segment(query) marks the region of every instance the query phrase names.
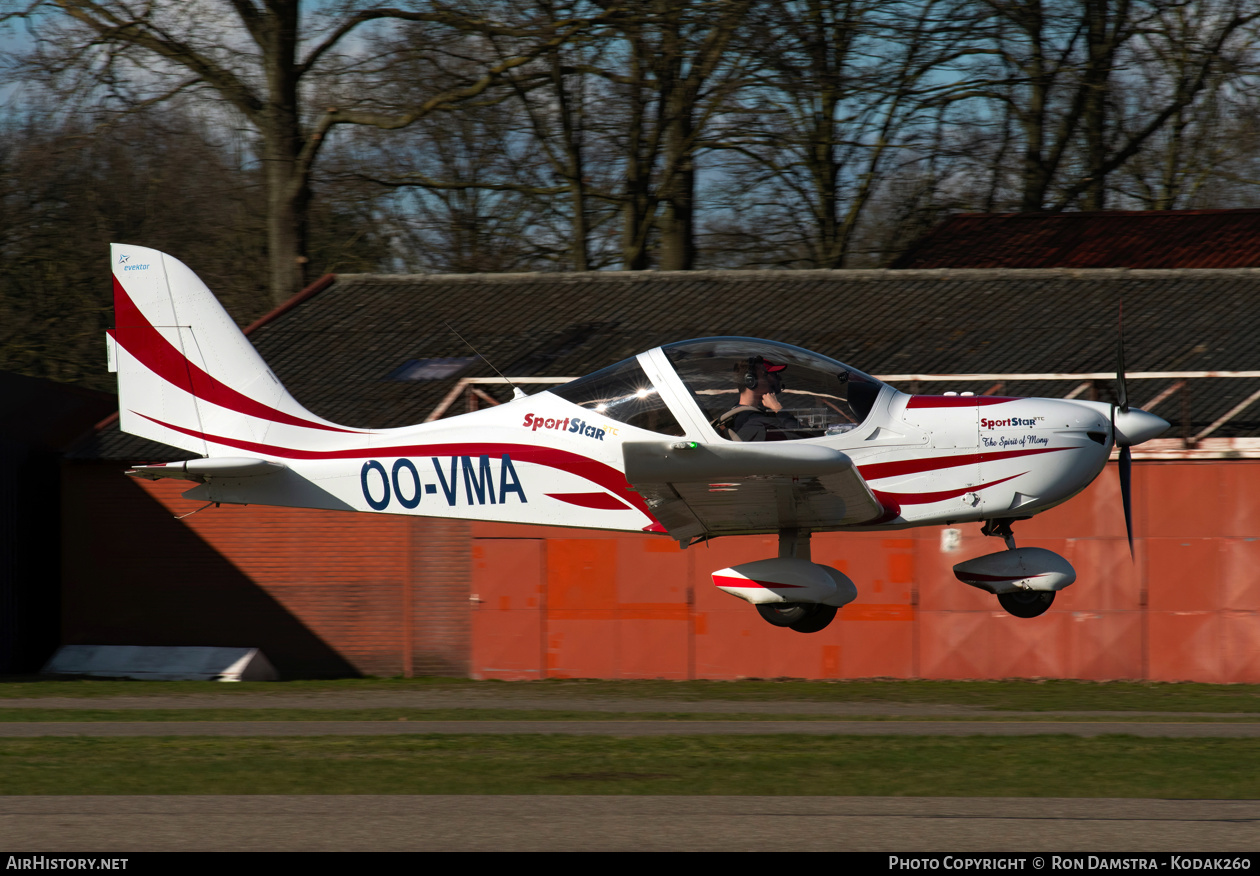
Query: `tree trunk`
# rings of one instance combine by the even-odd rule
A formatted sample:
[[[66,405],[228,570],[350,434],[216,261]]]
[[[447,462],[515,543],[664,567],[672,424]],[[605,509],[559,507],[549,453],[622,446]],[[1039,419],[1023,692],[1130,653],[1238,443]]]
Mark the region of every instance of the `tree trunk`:
[[[651,178],[654,160],[647,129],[648,92],[644,72],[646,57],[652,50],[643,37],[641,24],[637,24],[626,32],[633,48],[631,60],[634,68],[629,84],[630,113],[626,133],[625,189],[623,196],[622,258],[624,271],[647,270],[650,266],[648,236],[654,211],[651,196]]]
[[[669,181],[663,196],[663,213],[660,221],[661,245],[661,270],[693,270],[696,256],[694,221],[695,172],[693,150],[691,146],[693,134],[689,99],[673,100],[666,140],[666,164]]]
[[[269,290],[273,305],[280,305],[307,284],[307,217],[310,200],[310,189],[304,176],[295,172],[295,156],[275,147],[271,142],[265,142],[264,149],[268,192],[266,225],[267,229],[267,247],[270,269]]]
[[[1086,210],[1105,210],[1106,188],[1106,163],[1107,155],[1105,139],[1106,117],[1106,98],[1109,84],[1114,46],[1108,30],[1108,0],[1085,0],[1087,60],[1084,86],[1085,90],[1082,123],[1086,149],[1087,184],[1082,207]]]
[[[1025,136],[1025,148],[1021,172],[1022,188],[1020,211],[1026,212],[1042,210],[1050,180],[1044,158],[1047,104],[1051,83],[1042,38],[1043,23],[1039,3],[1032,3],[1025,30],[1031,42],[1031,54],[1024,69],[1029,83],[1029,99],[1026,109],[1020,114]]]
[[[569,94],[565,85],[560,53],[561,49],[557,47],[550,55],[551,68],[550,72],[561,124],[561,131],[566,158],[565,174],[569,185],[570,208],[573,214],[572,242],[570,249],[573,268],[577,271],[589,271],[589,231],[587,219],[587,201],[582,135],[575,121]]]
[[[298,77],[298,0],[272,0],[270,6],[272,14],[259,29],[267,86],[267,101],[262,118],[263,157],[268,190],[267,241],[270,266],[270,293],[273,305],[279,305],[304,287],[307,281],[307,219],[311,195],[308,174],[299,167],[298,156],[303,144],[299,113]]]

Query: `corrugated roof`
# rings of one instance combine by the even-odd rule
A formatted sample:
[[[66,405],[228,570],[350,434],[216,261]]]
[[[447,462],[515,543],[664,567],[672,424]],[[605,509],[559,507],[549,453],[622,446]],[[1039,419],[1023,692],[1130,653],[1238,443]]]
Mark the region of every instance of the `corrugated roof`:
[[[408,360],[467,357],[470,350],[445,327],[448,322],[509,376],[580,376],[662,343],[711,335],[749,335],[785,341],[829,355],[869,373],[1085,372],[1115,370],[1117,306],[1124,301],[1127,370],[1260,370],[1260,270],[1127,271],[1123,270],[934,271],[739,271],[437,276],[343,275],[253,329],[251,339],[294,396],[316,414],[352,427],[387,427],[420,423],[462,377],[494,374],[480,359],[446,379],[416,382],[389,379]],[[1260,380],[1215,380],[1196,383],[1191,419],[1200,429],[1260,387]],[[75,452],[77,458],[143,459],[187,458],[187,454],[117,433],[115,425]],[[1213,437],[1260,435],[1259,403]],[[1003,386],[1003,393],[1044,396],[1066,395],[1073,385],[1031,384]],[[1132,401],[1140,405],[1162,387],[1133,386]],[[922,391],[990,389],[986,386],[923,386]],[[1178,408],[1167,402],[1170,420]]]
[[[1186,211],[1115,211],[1062,213],[961,214],[948,219],[906,250],[891,266],[896,269],[963,268],[1131,268],[1136,269],[1237,268],[1260,267],[1260,209]]]

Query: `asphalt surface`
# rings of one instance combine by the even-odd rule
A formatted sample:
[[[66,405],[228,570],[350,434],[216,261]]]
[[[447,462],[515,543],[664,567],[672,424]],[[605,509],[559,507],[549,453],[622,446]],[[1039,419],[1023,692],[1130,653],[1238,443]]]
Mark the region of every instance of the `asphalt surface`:
[[[1019,736],[1049,733],[1088,736],[1118,733],[1146,737],[1189,737],[1248,738],[1260,736],[1260,714],[1097,711],[1024,712],[942,704],[773,701],[740,701],[522,696],[510,687],[485,690],[433,691],[343,691],[302,694],[217,692],[165,696],[55,697],[0,699],[0,709],[98,710],[177,709],[324,709],[493,710],[671,715],[687,714],[690,720],[599,720],[231,721],[0,722],[0,737],[81,736],[367,736],[409,734],[544,734],[637,736],[798,734],[827,735],[965,736],[970,735]],[[705,715],[773,715],[784,720],[702,720]],[[792,715],[812,720],[789,720]]]
[[[531,796],[4,796],[0,788],[0,849],[7,853],[322,850],[481,851],[797,851],[1232,852],[1260,850],[1260,801],[992,798]],[[225,736],[561,733],[592,735],[767,734],[951,735],[1108,734],[1191,737],[1260,735],[1260,715],[1162,712],[1016,712],[944,705],[647,699],[532,698],[507,691],[369,691],[299,694],[212,693],[168,696],[0,699],[0,709],[464,709],[690,714],[693,720],[610,720],[218,721],[0,722],[0,736]],[[722,714],[775,716],[766,720],[705,720]],[[778,720],[798,715],[814,720]]]
[[[829,702],[777,700],[696,700],[653,698],[558,696],[536,697],[518,693],[507,685],[483,690],[429,691],[333,691],[310,693],[241,693],[219,692],[174,695],[0,698],[0,709],[130,710],[179,709],[470,709],[638,713],[750,714],[848,717],[937,718],[1108,718],[1213,718],[1247,719],[1260,723],[1260,713],[1108,710],[1026,712],[964,705],[873,702]]]
[[[7,853],[190,851],[872,851],[907,853],[927,851],[1102,852],[1253,852],[1260,848],[1260,801],[1205,801],[1102,799],[812,797],[476,796],[136,796],[132,797],[0,797],[0,847]]]
[[[1121,734],[1143,737],[1186,738],[1252,738],[1260,736],[1260,723],[1206,722],[930,721],[783,721],[695,720],[661,721],[476,720],[472,721],[424,720],[420,721],[216,721],[104,722],[0,722],[0,738],[61,737],[159,737],[182,736],[225,737],[264,736],[368,736],[436,734],[481,735],[530,734],[633,737],[695,735],[754,735],[777,734],[883,736],[1018,736],[1058,734],[1086,737]]]

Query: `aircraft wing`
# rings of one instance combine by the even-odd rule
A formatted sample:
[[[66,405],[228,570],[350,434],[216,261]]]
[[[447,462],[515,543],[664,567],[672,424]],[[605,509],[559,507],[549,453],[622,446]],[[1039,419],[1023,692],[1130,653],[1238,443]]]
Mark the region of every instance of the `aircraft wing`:
[[[829,448],[773,442],[720,445],[680,441],[676,442],[628,442],[623,445],[626,478],[673,538],[684,540],[698,536],[773,531],[788,528],[828,528],[865,523],[878,518],[885,512],[847,455]]]

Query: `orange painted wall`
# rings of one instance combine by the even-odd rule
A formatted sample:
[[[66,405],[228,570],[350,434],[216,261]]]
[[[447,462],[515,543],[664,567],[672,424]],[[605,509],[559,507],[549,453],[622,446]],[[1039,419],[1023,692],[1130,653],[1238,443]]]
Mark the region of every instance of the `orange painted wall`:
[[[942,549],[942,527],[887,533],[825,533],[813,537],[813,558],[849,574],[860,595],[821,633],[804,635],[770,626],[747,604],[715,589],[708,574],[718,568],[776,555],[777,541],[771,536],[727,538],[683,551],[664,538],[473,524],[477,555],[488,558],[514,540],[531,542],[541,574],[528,580],[536,596],[526,631],[536,657],[527,672],[491,664],[480,656],[504,649],[503,632],[493,641],[476,637],[472,662],[474,677],[733,678],[748,677],[856,678],[886,677],[938,679],[1032,677],[1260,682],[1260,500],[1260,462],[1137,463],[1134,470],[1135,560],[1130,561],[1114,465],[1080,496],[1015,528],[1018,544],[1053,549],[1074,564],[1079,580],[1058,595],[1051,611],[1037,619],[1016,619],[1000,609],[994,598],[953,578],[953,564],[1004,548],[1000,540],[982,537],[976,523],[962,527],[962,543],[952,552]],[[516,574],[511,564],[482,559],[481,579],[510,590]],[[502,610],[485,600],[475,605],[474,618],[487,618]]]
[[[777,554],[774,537],[727,538],[683,551],[665,537],[270,508],[213,508],[178,522],[172,518],[197,506],[180,498],[180,484],[135,482],[103,467],[68,466],[64,543],[63,638],[66,643],[169,644],[243,644],[279,648],[288,674],[443,674],[493,678],[976,678],[1043,677],[1260,682],[1260,501],[1260,460],[1139,463],[1134,468],[1136,562],[1130,562],[1114,465],[1079,497],[1015,528],[1018,543],[1057,550],[1075,566],[1079,578],[1041,619],[1017,619],[1000,610],[994,598],[953,578],[952,565],[1004,547],[969,524],[956,551],[942,550],[942,528],[813,536],[813,558],[848,573],[860,594],[825,631],[808,635],[769,626],[751,606],[712,587],[710,571]],[[242,641],[221,641],[234,630]]]

